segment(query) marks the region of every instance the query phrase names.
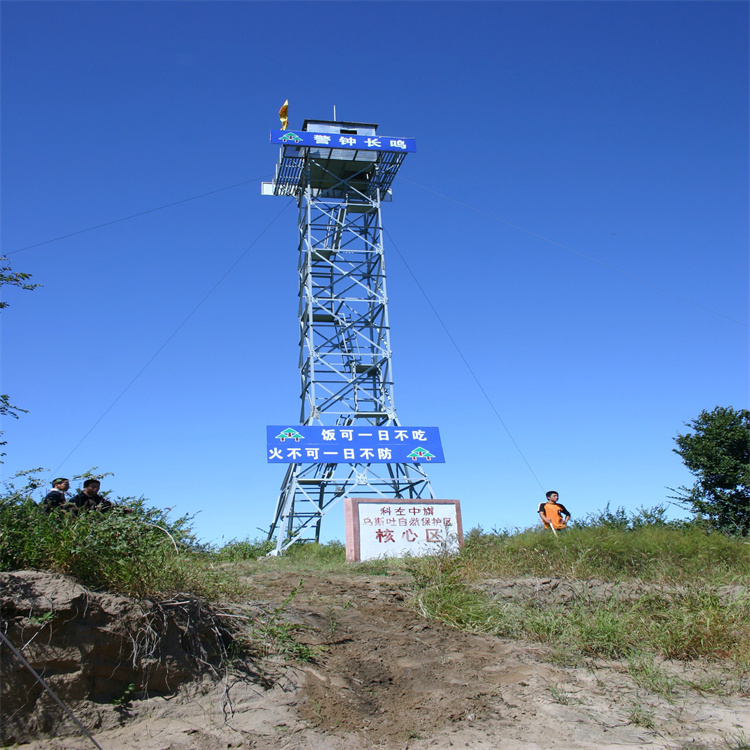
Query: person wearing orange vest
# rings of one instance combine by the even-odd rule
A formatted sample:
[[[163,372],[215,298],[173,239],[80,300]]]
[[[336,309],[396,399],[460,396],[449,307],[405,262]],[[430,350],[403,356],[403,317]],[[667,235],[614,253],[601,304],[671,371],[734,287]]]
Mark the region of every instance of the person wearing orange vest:
[[[567,509],[562,504],[558,502],[559,494],[555,491],[550,491],[546,493],[546,502],[540,503],[538,510],[539,515],[545,528],[551,528],[555,531],[565,529],[571,516]]]

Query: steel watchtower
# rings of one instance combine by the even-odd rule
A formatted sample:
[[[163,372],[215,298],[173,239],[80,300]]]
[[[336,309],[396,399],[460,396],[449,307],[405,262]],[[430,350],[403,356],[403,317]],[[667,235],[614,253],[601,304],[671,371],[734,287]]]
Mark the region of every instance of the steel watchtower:
[[[299,252],[299,325],[302,425],[399,425],[393,398],[393,381],[381,210],[381,201],[391,201],[390,187],[408,151],[415,151],[414,139],[377,136],[377,125],[353,122],[306,120],[301,131],[272,131],[271,142],[282,144],[274,181],[263,185],[262,194],[295,197],[298,206]],[[434,498],[427,474],[419,463],[350,463],[296,463],[288,465],[268,537],[277,539],[277,553],[294,541],[319,541],[322,515],[347,493],[388,498]]]

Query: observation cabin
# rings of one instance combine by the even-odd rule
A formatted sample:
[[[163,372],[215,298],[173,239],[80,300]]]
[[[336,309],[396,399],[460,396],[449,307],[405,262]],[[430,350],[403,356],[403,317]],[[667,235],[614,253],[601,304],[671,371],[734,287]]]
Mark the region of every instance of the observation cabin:
[[[275,131],[273,141],[282,143],[273,183],[262,183],[262,195],[303,197],[309,187],[311,198],[343,199],[356,202],[358,194],[360,199],[390,201],[390,187],[407,153],[416,150],[413,139],[393,138],[377,135],[378,124],[306,119],[301,131]]]

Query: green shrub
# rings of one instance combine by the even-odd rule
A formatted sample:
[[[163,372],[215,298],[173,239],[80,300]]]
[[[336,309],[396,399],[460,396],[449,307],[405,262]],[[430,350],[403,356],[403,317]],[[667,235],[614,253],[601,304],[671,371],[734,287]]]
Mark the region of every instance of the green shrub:
[[[180,592],[189,592],[212,598],[230,594],[237,588],[229,577],[213,568],[207,549],[197,541],[191,530],[189,516],[171,520],[165,512],[147,506],[144,499],[120,499],[128,506],[121,505],[108,512],[86,511],[75,515],[56,510],[46,515],[30,496],[37,484],[33,479],[20,490],[9,484],[6,494],[0,498],[0,571],[35,569],[72,575],[85,586],[137,596],[163,595]]]

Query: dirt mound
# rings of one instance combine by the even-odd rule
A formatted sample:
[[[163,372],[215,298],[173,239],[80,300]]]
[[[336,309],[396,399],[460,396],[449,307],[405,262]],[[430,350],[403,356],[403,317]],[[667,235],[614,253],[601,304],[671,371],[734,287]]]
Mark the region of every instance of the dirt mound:
[[[666,698],[635,682],[624,662],[596,662],[580,667],[549,663],[550,650],[522,642],[458,632],[442,624],[422,619],[409,605],[410,581],[396,577],[306,574],[261,566],[235,568],[251,588],[248,605],[223,613],[228,618],[245,618],[255,637],[283,641],[292,625],[300,628],[295,637],[310,660],[292,662],[291,657],[271,657],[257,667],[261,674],[254,677],[226,668],[221,679],[193,690],[189,684],[177,698],[143,697],[130,703],[130,719],[120,725],[109,718],[117,707],[101,705],[97,740],[108,750],[217,750],[230,747],[263,750],[322,750],[494,748],[501,750],[625,748],[718,748],[733,735],[750,734],[749,700],[735,689],[723,696],[687,688],[689,681],[711,682],[710,666],[659,663],[658,667],[676,683]],[[58,730],[59,739],[37,739],[28,750],[75,750],[92,747],[89,740]]]
[[[144,696],[173,696],[181,684],[199,679],[204,674],[216,671],[222,657],[222,646],[230,641],[229,633],[194,599],[186,598],[165,602],[133,601],[125,597],[92,592],[66,577],[43,572],[0,573],[0,616],[4,634],[66,705],[75,706],[78,714],[97,728],[127,719],[127,702]],[[3,692],[0,730],[5,741],[27,741],[44,733],[61,734],[78,730],[26,667],[2,645],[2,673]]]

